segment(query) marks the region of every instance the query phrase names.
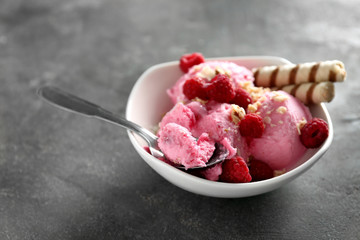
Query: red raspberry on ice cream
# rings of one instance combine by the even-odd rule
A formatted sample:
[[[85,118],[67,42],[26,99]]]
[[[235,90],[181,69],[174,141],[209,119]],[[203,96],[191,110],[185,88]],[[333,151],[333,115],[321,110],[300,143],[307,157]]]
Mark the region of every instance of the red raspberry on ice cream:
[[[222,174],[220,175],[220,179],[222,182],[235,183],[241,183],[250,182],[252,178],[251,177],[249,173],[249,170],[245,161],[241,157],[237,156],[235,157],[224,161],[222,167]]]
[[[248,113],[250,114],[246,114],[243,120],[242,119],[239,126],[240,130],[240,134],[244,137],[260,138],[262,135],[264,131],[265,127],[262,120],[261,116],[258,115],[254,113]]]
[[[235,96],[235,91],[233,86],[228,76],[224,74],[217,74],[211,81],[208,87],[207,88],[207,93],[210,99],[214,100],[221,103],[229,103]]]
[[[250,162],[249,168],[250,170],[250,174],[252,178],[252,181],[259,181],[269,179],[273,177],[274,176],[274,172],[270,167],[269,165],[262,161],[254,159],[253,158]]]
[[[300,138],[303,145],[308,148],[316,148],[320,146],[327,138],[329,134],[328,125],[325,121],[319,118],[313,118],[310,122],[306,123],[301,129],[301,133]]]
[[[249,104],[252,104],[252,99],[250,95],[250,93],[245,90],[241,88],[238,88],[235,93],[235,97],[232,99],[231,103],[235,104],[245,109],[246,110]]]
[[[197,97],[207,101],[208,98],[207,93],[206,93],[203,80],[199,78],[191,78],[186,81],[183,86],[183,92],[186,97],[190,100],[195,98]]]
[[[205,62],[205,60],[202,54],[200,53],[195,52],[195,53],[188,54],[184,54],[180,59],[179,66],[181,70],[185,73],[187,73],[190,68],[195,65],[197,65],[201,63]]]

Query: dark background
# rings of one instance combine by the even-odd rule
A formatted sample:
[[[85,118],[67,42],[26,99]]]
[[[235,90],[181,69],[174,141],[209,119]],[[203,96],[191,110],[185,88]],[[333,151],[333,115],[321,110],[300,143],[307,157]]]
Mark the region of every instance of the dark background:
[[[360,1],[321,0],[307,1],[228,1],[184,0],[178,1],[156,0],[0,0],[0,239],[360,239],[360,152],[359,148],[360,124],[360,69]],[[346,83],[336,84],[336,98],[327,105],[334,124],[335,136],[331,148],[314,167],[297,179],[278,190],[254,197],[239,199],[216,199],[192,194],[170,184],[152,170],[135,152],[124,130],[118,127],[59,110],[41,101],[35,94],[36,89],[43,84],[55,85],[98,103],[120,114],[124,114],[128,96],[137,78],[150,66],[163,62],[177,60],[183,53],[200,51],[207,57],[254,55],[270,55],[284,57],[295,63],[337,59],[344,62],[348,73]]]

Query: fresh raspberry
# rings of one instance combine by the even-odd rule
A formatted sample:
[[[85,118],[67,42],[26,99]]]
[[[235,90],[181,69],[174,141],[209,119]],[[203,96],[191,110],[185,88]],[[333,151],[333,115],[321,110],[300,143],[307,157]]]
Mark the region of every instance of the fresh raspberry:
[[[323,143],[327,138],[329,134],[328,125],[325,121],[319,118],[313,118],[310,122],[306,123],[301,129],[301,133],[300,138],[303,145],[308,148],[316,148],[323,144]]]
[[[195,98],[198,97],[204,100],[206,100],[208,99],[206,91],[204,86],[204,82],[199,78],[193,78],[186,80],[186,81],[183,86],[183,92],[186,97],[190,100]]]
[[[224,182],[233,183],[241,183],[250,182],[252,178],[250,174],[249,175],[249,170],[246,163],[243,158],[242,158],[238,156],[235,157],[224,161],[222,167],[222,173],[220,176],[220,181]]]
[[[235,93],[235,96],[230,103],[235,104],[245,109],[246,110],[249,104],[252,104],[252,99],[250,95],[250,93],[245,90],[241,88],[238,88]]]
[[[274,176],[274,172],[270,167],[269,165],[262,161],[254,159],[253,158],[250,162],[249,166],[250,174],[252,178],[252,181],[259,181],[269,179],[273,177]]]
[[[260,138],[262,135],[264,131],[265,127],[262,120],[261,116],[258,115],[254,113],[250,113],[245,115],[244,119],[240,121],[240,125],[239,126],[240,130],[240,134],[244,137]]]
[[[235,91],[233,86],[228,76],[224,74],[217,74],[211,81],[208,87],[207,86],[207,91],[209,98],[218,102],[223,103],[229,103],[235,96]]]
[[[195,52],[195,53],[188,54],[184,54],[180,59],[179,66],[181,70],[185,73],[187,73],[190,68],[195,65],[197,65],[201,63],[205,62],[205,60],[202,54],[200,53]]]

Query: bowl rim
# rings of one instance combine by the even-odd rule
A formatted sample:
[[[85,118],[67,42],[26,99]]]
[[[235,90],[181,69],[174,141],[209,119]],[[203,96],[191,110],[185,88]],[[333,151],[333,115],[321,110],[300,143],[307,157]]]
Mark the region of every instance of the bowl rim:
[[[307,170],[318,161],[323,154],[328,150],[333,140],[334,135],[333,124],[328,111],[324,103],[318,104],[325,116],[324,120],[328,123],[329,131],[329,135],[325,142],[317,150],[317,152],[304,162],[298,166],[278,176],[265,180],[255,182],[241,183],[227,183],[209,180],[194,176],[190,174],[175,168],[172,166],[154,157],[146,152],[140,145],[136,139],[134,133],[129,130],[127,132],[130,140],[137,151],[141,151],[143,154],[147,154],[147,159],[158,163],[176,171],[180,174],[201,184],[207,186],[224,188],[230,190],[238,190],[252,188],[256,186],[269,187],[279,184],[286,179],[289,179],[289,183],[303,172]],[[161,63],[152,66],[143,72],[134,85],[130,93],[126,107],[126,118],[129,119],[129,110],[134,100],[135,93],[149,73],[157,69],[165,67],[173,66],[178,64],[178,61],[171,61],[167,62]],[[284,64],[294,64],[283,57],[272,56],[264,55],[266,56],[258,55],[251,55],[249,56],[238,56],[222,57],[206,58],[206,61],[211,61],[218,60],[223,61],[246,60],[273,60],[281,62]],[[257,194],[247,194],[246,196],[259,195]],[[173,181],[172,183],[176,185]],[[205,195],[210,195],[206,194],[202,194]]]

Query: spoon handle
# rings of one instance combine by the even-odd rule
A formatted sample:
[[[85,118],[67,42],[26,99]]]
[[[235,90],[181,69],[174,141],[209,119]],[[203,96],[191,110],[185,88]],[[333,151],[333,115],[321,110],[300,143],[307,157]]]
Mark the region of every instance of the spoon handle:
[[[60,89],[55,87],[49,86],[45,86],[38,89],[37,94],[56,106],[57,106],[69,111],[82,114],[89,117],[94,117],[112,123],[114,123],[138,134],[146,140],[150,146],[156,148],[157,144],[157,137],[152,133],[146,129],[120,116],[116,115],[105,109],[95,104],[71,94]]]

